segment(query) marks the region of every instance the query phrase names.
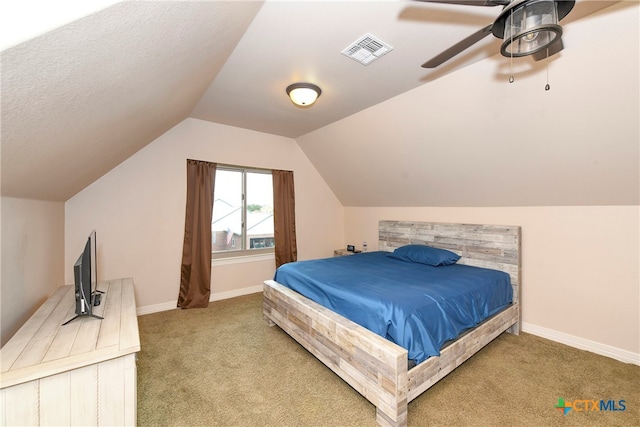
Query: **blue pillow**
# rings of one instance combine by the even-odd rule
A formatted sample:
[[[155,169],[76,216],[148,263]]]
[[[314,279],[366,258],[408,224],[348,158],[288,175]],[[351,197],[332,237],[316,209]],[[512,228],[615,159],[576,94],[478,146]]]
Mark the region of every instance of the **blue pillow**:
[[[433,266],[443,266],[455,264],[460,258],[460,256],[450,251],[419,244],[413,244],[400,247],[394,250],[390,257],[401,260],[412,262],[421,263]]]

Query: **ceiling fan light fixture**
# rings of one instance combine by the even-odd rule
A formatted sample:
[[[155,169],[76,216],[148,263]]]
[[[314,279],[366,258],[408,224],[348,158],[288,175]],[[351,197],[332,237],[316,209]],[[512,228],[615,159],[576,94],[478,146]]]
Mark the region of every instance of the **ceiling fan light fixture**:
[[[504,41],[501,47],[501,54],[506,57],[519,57],[531,55],[545,49],[562,36],[562,28],[558,23],[572,8],[575,1],[561,1],[559,6],[559,0],[515,0],[505,8],[494,24],[493,33]]]
[[[320,88],[316,85],[309,83],[295,83],[290,85],[286,88],[286,92],[290,98],[293,103],[299,106],[306,107],[310,106],[315,103],[316,100],[320,95],[322,93]]]

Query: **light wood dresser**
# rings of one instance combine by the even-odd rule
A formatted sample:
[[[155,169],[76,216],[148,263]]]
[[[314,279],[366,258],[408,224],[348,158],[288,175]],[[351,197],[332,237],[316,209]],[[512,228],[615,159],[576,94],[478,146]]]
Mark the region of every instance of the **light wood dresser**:
[[[100,306],[93,307],[93,313],[104,318],[80,317],[62,327],[63,323],[75,316],[74,286],[61,286],[34,314],[0,351],[1,374],[0,379],[0,426],[24,425],[109,426],[136,425],[137,405],[136,354],[140,351],[140,345],[133,283],[133,279],[120,279],[98,283],[98,289],[104,292]]]

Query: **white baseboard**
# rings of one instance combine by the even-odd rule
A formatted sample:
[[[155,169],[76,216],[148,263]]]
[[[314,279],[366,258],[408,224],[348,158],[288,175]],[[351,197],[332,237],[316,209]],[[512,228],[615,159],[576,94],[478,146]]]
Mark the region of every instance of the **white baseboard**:
[[[263,288],[263,285],[260,285],[236,290],[217,293],[211,293],[209,302],[233,298],[239,296],[262,292]],[[141,307],[137,307],[136,312],[138,316],[152,313],[177,309],[177,301],[174,300],[163,303]]]
[[[236,290],[212,294],[210,297],[210,301],[215,301],[232,298],[240,296],[245,295],[261,292],[263,291],[263,285],[259,285],[250,287]]]
[[[136,312],[137,316],[148,314],[175,309],[177,308],[177,301],[170,301],[169,302],[152,305],[140,307],[136,307]]]
[[[640,354],[635,353],[593,341],[571,335],[550,329],[523,322],[522,325],[522,331],[573,347],[591,352],[618,360],[622,362],[640,365]]]

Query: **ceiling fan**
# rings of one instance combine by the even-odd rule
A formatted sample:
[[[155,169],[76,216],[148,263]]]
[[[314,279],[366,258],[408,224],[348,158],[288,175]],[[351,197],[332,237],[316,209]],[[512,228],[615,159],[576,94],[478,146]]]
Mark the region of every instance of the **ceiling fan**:
[[[503,9],[493,23],[481,29],[462,40],[423,64],[422,68],[433,68],[437,67],[491,34],[504,41],[501,47],[501,55],[508,57],[520,57],[530,55],[536,60],[541,60],[557,53],[563,49],[561,37],[563,28],[557,23],[570,12],[575,4],[575,0],[417,0],[427,2],[460,5],[487,6],[485,7],[503,6]]]

